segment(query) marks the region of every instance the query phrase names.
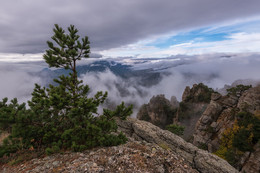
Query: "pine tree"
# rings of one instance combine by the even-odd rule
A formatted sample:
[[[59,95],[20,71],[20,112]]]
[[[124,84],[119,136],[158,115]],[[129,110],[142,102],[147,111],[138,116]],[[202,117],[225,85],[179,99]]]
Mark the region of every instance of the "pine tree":
[[[46,88],[36,84],[32,95],[32,99],[28,101],[29,109],[26,109],[25,104],[19,105],[15,98],[8,106],[6,98],[0,104],[0,129],[4,130],[7,129],[12,133],[5,141],[4,145],[0,147],[0,157],[6,154],[22,149],[35,149],[44,148],[47,154],[49,154],[60,151],[62,149],[71,149],[75,151],[79,151],[98,146],[104,146],[117,145],[126,142],[127,138],[122,133],[116,134],[117,130],[117,126],[113,117],[117,116],[124,119],[132,113],[132,106],[126,107],[123,103],[117,107],[115,111],[104,109],[103,115],[98,115],[97,110],[98,106],[104,102],[107,97],[107,92],[97,92],[93,98],[88,98],[88,93],[90,89],[88,85],[84,85],[82,80],[79,80],[76,69],[76,62],[89,56],[90,50],[88,36],[79,41],[80,36],[76,34],[78,31],[72,24],[68,29],[68,34],[60,27],[56,24],[54,30],[54,34],[52,38],[56,43],[47,41],[49,48],[43,56],[49,67],[64,68],[72,72],[67,76],[62,75],[58,79],[54,79],[56,85],[50,85]]]
[[[55,42],[57,45],[55,46],[52,41],[47,41],[47,43],[50,49],[45,52],[47,53],[43,55],[44,58],[49,67],[54,67],[58,68],[62,67],[66,69],[70,69],[72,72],[71,77],[72,75],[72,82],[75,88],[71,88],[73,89],[73,95],[77,94],[75,93],[77,89],[77,80],[76,61],[80,60],[83,58],[87,58],[89,57],[90,49],[88,38],[86,35],[83,39],[82,37],[82,43],[79,39],[80,37],[81,36],[77,35],[78,31],[74,26],[75,25],[70,25],[70,27],[68,27],[69,34],[66,34],[64,30],[56,24],[54,30],[53,28],[54,34],[52,38]]]

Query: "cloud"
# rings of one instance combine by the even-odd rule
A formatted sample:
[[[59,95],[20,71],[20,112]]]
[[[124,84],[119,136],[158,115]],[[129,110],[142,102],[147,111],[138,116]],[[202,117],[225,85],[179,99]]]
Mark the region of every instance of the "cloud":
[[[90,53],[89,57],[92,58],[102,58],[103,56],[101,54],[97,53]]]
[[[254,81],[260,81],[260,54],[222,54],[214,54],[194,55],[190,56],[184,55],[178,55],[165,58],[142,58],[144,59],[130,57],[122,59],[113,59],[120,63],[132,65],[133,70],[139,70],[150,69],[151,73],[156,72],[161,72],[160,81],[149,86],[140,84],[142,79],[140,76],[133,76],[130,78],[123,78],[114,74],[108,70],[104,72],[89,72],[80,76],[84,83],[89,85],[91,89],[89,96],[93,96],[98,91],[108,91],[108,99],[111,107],[120,104],[123,100],[127,103],[135,105],[135,115],[141,105],[148,102],[153,95],[164,94],[169,100],[172,96],[176,96],[179,101],[181,101],[182,94],[186,86],[192,86],[193,84],[202,82],[212,88],[221,88],[226,84],[230,84],[239,79],[250,79]],[[0,85],[0,98],[7,97],[11,98],[18,97],[20,102],[30,99],[34,86],[34,83],[44,84],[45,79],[37,76],[35,74],[47,66],[41,63],[43,62],[17,62],[13,63],[1,62],[0,67],[0,80],[3,81]]]
[[[170,48],[157,53],[158,54],[190,54],[192,55],[197,54],[218,53],[240,53],[257,52],[259,51],[260,39],[260,33],[235,33],[228,36],[228,40],[209,42],[192,42],[180,45],[174,45],[170,47]]]
[[[163,41],[162,39],[158,41],[157,39],[144,42],[139,42],[135,44],[131,44],[129,45],[107,50],[101,51],[101,53],[105,56],[115,57],[120,56],[130,56],[134,53],[136,54],[135,58],[163,58],[168,57],[174,55],[195,55],[202,54],[225,53],[250,53],[259,52],[260,38],[260,33],[252,32],[253,33],[238,32],[232,33],[224,36],[227,38],[221,38],[224,40],[207,40],[205,35],[201,34],[201,40],[197,39],[193,34],[194,40],[186,40],[182,43],[177,44],[172,42],[172,45],[167,43],[170,36]],[[165,48],[160,46],[166,44],[168,45]],[[191,35],[188,32],[187,35]],[[214,35],[209,36],[215,36]]]
[[[228,54],[229,55],[221,54],[211,54],[206,55],[202,55],[190,56],[190,64],[188,59],[185,64],[178,63],[179,65],[175,66],[168,70],[172,75],[165,76],[159,84],[152,87],[150,91],[158,91],[153,93],[159,93],[158,90],[163,94],[165,94],[168,99],[174,94],[180,101],[185,86],[191,86],[195,83],[203,83],[214,89],[221,88],[226,84],[231,85],[235,81],[239,79],[250,79],[256,81],[260,81],[260,75],[259,77],[260,69],[259,70],[260,62],[260,54],[238,54],[234,55]],[[164,65],[168,66],[169,65],[166,60]],[[178,61],[182,61],[181,59]]]
[[[259,8],[260,4],[260,0],[251,0],[250,2],[243,0],[229,1],[223,0],[213,1],[198,0],[194,1],[186,0],[164,0],[160,1],[156,0],[133,0],[129,1],[113,0],[109,1],[105,0],[77,0],[76,2],[67,0],[21,0],[17,1],[7,1],[1,2],[0,11],[0,25],[1,29],[0,34],[0,52],[5,53],[42,53],[47,48],[46,41],[51,38],[52,32],[53,24],[57,23],[64,27],[74,24],[79,30],[81,35],[88,35],[90,39],[92,50],[96,51],[110,49],[137,42],[154,36],[171,32],[175,32],[193,29],[215,24],[219,24],[239,20],[243,20],[260,15]]]
[[[34,84],[36,83],[41,84],[42,82],[40,78],[31,73],[37,70],[35,69],[41,65],[35,64],[27,64],[29,63],[15,64],[17,65],[7,63],[3,64],[1,62],[0,69],[0,82],[1,80],[0,89],[0,97],[1,101],[3,97],[8,97],[10,101],[11,99],[16,98],[18,99],[19,103],[25,102],[31,98],[31,94],[34,88]]]
[[[43,55],[42,53],[34,54],[27,54],[11,53],[13,54],[7,53],[0,53],[0,62],[16,62],[33,61],[43,61],[42,55]]]
[[[162,80],[158,83],[149,87],[145,87],[138,84],[139,78],[123,79],[113,74],[112,72],[108,71],[101,73],[88,73],[80,77],[92,88],[92,95],[98,91],[108,91],[108,98],[112,101],[118,104],[122,101],[129,103],[134,103],[137,111],[140,105],[148,102],[153,95],[164,94],[169,100],[172,96],[176,96],[179,101],[181,101],[182,94],[186,86],[191,86],[195,83],[203,83],[214,89],[220,89],[226,84],[230,85],[235,81],[239,79],[245,80],[250,79],[253,81],[260,81],[259,72],[260,74],[260,54],[208,54],[204,55],[184,56],[174,56],[163,59],[160,58],[156,59],[137,59],[130,61],[130,59],[127,63],[132,64],[135,70],[150,69],[167,73],[161,76]],[[125,94],[122,94],[122,89]]]
[[[139,83],[138,78],[132,78],[124,79],[112,73],[112,72],[108,70],[104,72],[99,72],[95,73],[91,72],[80,76],[80,79],[84,81],[84,85],[85,84],[89,85],[91,89],[90,92],[89,96],[92,97],[99,91],[108,92],[108,99],[106,103],[106,105],[113,108],[117,105],[121,104],[122,100],[123,101],[129,105],[129,104],[133,104],[134,106],[134,112],[137,113],[139,107],[150,99],[149,91],[147,91],[147,88],[138,84]]]

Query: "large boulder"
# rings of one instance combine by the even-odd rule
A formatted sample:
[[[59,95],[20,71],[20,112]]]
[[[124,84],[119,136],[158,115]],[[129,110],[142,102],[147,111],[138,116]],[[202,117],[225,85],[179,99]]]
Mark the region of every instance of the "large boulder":
[[[150,143],[154,143],[165,148],[168,148],[177,155],[180,156],[189,163],[192,167],[200,172],[205,173],[231,173],[239,172],[224,160],[206,151],[204,151],[189,143],[180,137],[166,130],[163,130],[156,126],[148,122],[130,118],[128,118],[125,122],[117,118],[117,123],[120,131],[126,134],[127,136],[136,140],[142,140]]]

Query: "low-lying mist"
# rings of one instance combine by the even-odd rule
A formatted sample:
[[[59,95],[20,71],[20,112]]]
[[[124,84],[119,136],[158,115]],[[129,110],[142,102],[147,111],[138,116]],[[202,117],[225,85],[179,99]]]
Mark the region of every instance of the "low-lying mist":
[[[260,80],[260,54],[244,54],[228,55],[217,54],[213,55],[181,56],[177,56],[161,59],[135,59],[133,58],[126,61],[126,57],[121,60],[117,59],[116,63],[131,65],[131,71],[140,71],[140,75],[135,75],[127,77],[123,77],[115,73],[108,68],[104,71],[89,71],[80,75],[80,79],[90,86],[91,90],[89,94],[91,97],[98,91],[108,91],[108,97],[107,106],[113,107],[123,101],[129,104],[134,104],[135,107],[133,117],[141,105],[148,102],[153,95],[164,94],[166,98],[170,99],[171,96],[176,96],[179,101],[186,86],[191,86],[195,83],[203,83],[214,89],[218,89],[223,88],[225,84],[231,85],[234,81],[239,80],[256,83]],[[30,99],[30,94],[33,90],[35,82],[45,86],[44,81],[48,81],[42,76],[35,75],[44,68],[41,61],[41,65],[36,63],[34,64],[27,63],[16,65],[18,64],[1,64],[0,75],[1,84],[0,85],[0,98],[7,97],[11,99],[17,97],[20,103]],[[159,76],[160,80],[153,80],[156,82],[152,82],[153,78],[144,79],[140,70],[147,70],[146,72],[160,74]]]

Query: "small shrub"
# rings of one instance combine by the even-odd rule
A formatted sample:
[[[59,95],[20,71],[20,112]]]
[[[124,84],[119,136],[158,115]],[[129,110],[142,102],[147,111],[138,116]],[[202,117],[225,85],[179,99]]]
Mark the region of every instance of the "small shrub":
[[[198,148],[202,149],[203,150],[208,150],[208,145],[205,143],[199,143]]]
[[[166,129],[171,132],[179,136],[183,135],[183,134],[185,127],[175,124],[171,124],[171,125],[166,126]]]
[[[253,144],[252,142],[253,134],[250,130],[250,129],[241,128],[236,134],[235,136],[234,134],[234,137],[232,141],[233,147],[237,148],[239,150],[244,152],[248,151],[252,151],[253,149]]]
[[[251,86],[253,85],[236,85],[238,86],[227,89],[228,95],[241,96],[243,92],[253,87]]]

